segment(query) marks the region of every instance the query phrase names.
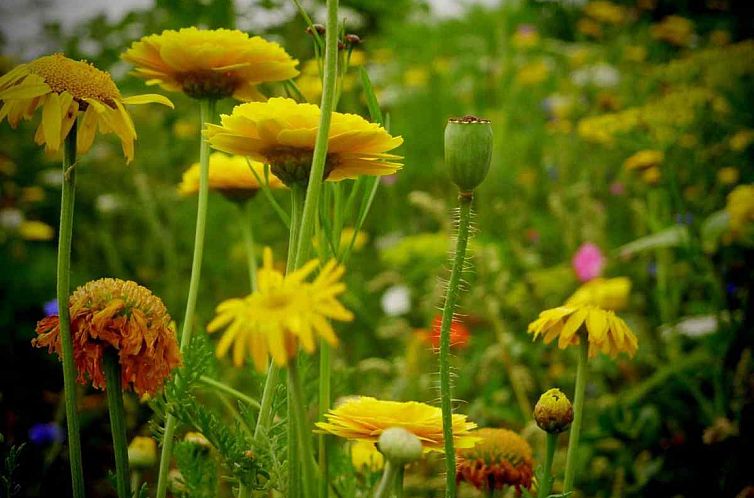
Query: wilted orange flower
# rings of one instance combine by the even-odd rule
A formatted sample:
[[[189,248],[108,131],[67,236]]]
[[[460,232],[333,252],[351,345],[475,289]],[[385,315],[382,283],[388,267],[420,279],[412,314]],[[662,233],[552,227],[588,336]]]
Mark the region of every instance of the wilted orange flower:
[[[478,488],[487,490],[502,489],[506,486],[514,486],[519,493],[522,487],[531,488],[533,473],[533,465],[532,450],[528,442],[516,433],[510,430],[498,428],[482,428],[471,433],[482,439],[472,448],[458,450],[457,475],[457,481],[466,481]]]
[[[152,394],[159,390],[173,369],[182,363],[175,332],[170,325],[171,319],[162,301],[147,289],[133,282],[110,278],[104,278],[87,283],[79,288],[68,298],[74,347],[74,357],[78,372],[77,382],[85,385],[88,377],[95,388],[105,389],[106,383],[102,362],[106,348],[117,351],[121,368],[121,380],[124,390],[130,388],[139,395]],[[38,336],[31,342],[34,347],[46,347],[62,356],[58,315],[51,315],[38,322],[36,329]]]

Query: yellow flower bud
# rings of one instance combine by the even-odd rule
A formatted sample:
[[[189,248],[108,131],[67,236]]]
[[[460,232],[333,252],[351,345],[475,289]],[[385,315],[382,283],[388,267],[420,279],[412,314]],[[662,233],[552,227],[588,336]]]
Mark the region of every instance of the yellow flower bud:
[[[541,429],[549,433],[560,433],[567,429],[573,419],[573,409],[571,403],[564,393],[557,388],[553,388],[544,393],[540,398],[535,407],[534,412],[534,417],[537,424]]]
[[[135,468],[148,468],[154,465],[157,460],[157,448],[155,440],[151,437],[137,436],[131,441],[128,447],[128,459],[131,466]]]

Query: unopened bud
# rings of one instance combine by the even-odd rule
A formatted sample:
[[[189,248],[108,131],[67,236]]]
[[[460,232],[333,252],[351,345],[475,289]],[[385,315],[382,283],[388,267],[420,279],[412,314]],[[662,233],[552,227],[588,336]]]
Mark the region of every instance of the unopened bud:
[[[318,34],[323,35],[326,31],[326,29],[324,25],[320,24],[314,24],[311,26],[306,28],[306,33],[311,35],[313,32],[312,27]]]
[[[385,458],[394,464],[401,465],[417,460],[422,457],[422,445],[417,436],[403,428],[397,427],[392,427],[385,430],[381,435],[378,441],[378,448]]]
[[[209,450],[212,446],[209,440],[202,434],[198,432],[188,432],[184,437],[184,441],[188,443],[192,444],[196,446],[202,450]]]
[[[155,440],[150,437],[136,436],[129,445],[127,450],[129,463],[133,468],[147,468],[151,467],[156,463],[157,457],[157,449]]]
[[[571,403],[564,393],[557,388],[553,388],[542,394],[534,409],[534,417],[537,424],[541,429],[549,433],[560,433],[567,429],[573,420],[573,409]]]
[[[360,45],[362,42],[361,38],[358,35],[354,34],[346,34],[344,38],[346,43],[352,46]]]
[[[461,118],[450,118],[445,129],[445,161],[449,171],[451,179],[459,188],[463,192],[471,192],[484,180],[488,173],[491,161],[493,140],[492,128],[489,120],[478,118],[474,116],[466,116]]]

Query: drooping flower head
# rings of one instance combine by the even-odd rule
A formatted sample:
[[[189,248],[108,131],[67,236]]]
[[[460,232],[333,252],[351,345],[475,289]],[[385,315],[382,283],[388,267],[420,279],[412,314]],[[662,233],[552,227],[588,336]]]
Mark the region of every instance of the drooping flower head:
[[[572,266],[578,278],[583,282],[587,281],[600,276],[604,267],[605,259],[599,247],[592,243],[587,242],[581,245],[572,258]]]
[[[471,433],[480,438],[474,447],[458,450],[457,475],[457,482],[465,481],[480,489],[490,490],[501,489],[507,486],[514,487],[518,493],[522,487],[527,489],[531,488],[533,473],[533,460],[531,446],[520,436],[511,430],[498,428],[482,428]]]
[[[307,279],[319,265],[319,260],[311,260],[299,269],[286,276],[273,267],[272,251],[265,247],[262,266],[257,275],[258,289],[247,297],[230,299],[219,304],[216,310],[216,316],[206,327],[210,333],[227,327],[216,349],[217,357],[223,357],[233,345],[233,363],[240,367],[246,357],[251,356],[257,370],[263,372],[267,367],[269,354],[278,366],[284,366],[290,358],[294,356],[299,342],[306,352],[311,353],[316,349],[315,338],[320,337],[332,346],[337,346],[338,340],[328,320],[351,321],[354,315],[338,302],[338,296],[346,291],[346,286],[340,280],[345,270],[333,260],[326,263],[310,283]]]
[[[78,372],[77,382],[85,385],[88,378],[96,389],[106,389],[106,381],[102,363],[106,349],[117,352],[121,369],[121,379],[124,390],[131,389],[140,395],[153,394],[159,390],[174,368],[182,363],[175,332],[171,326],[171,319],[162,301],[147,289],[133,282],[110,278],[104,278],[86,283],[70,295],[69,306],[74,347],[74,358]],[[38,335],[31,343],[37,347],[46,347],[62,356],[58,315],[51,315],[38,322],[36,329]]]
[[[263,98],[255,86],[261,83],[287,80],[298,75],[297,62],[281,46],[257,36],[251,37],[247,34],[237,30],[220,29],[208,30],[191,27],[178,30],[168,30],[145,37],[134,43],[121,57],[136,66],[135,74],[147,80],[147,84],[157,84],[166,90],[182,92],[194,98],[206,98],[217,99],[231,96],[239,100],[257,100]]]
[[[77,137],[77,153],[85,153],[91,147],[97,129],[102,133],[114,133],[120,139],[124,155],[129,163],[134,153],[133,143],[137,136],[134,125],[123,104],[159,103],[173,108],[173,104],[165,96],[149,94],[123,98],[109,74],[84,61],[77,61],[55,53],[18,66],[0,78],[0,100],[3,104],[0,110],[0,122],[7,117],[9,124],[15,128],[21,119],[30,120],[38,108],[42,108],[42,119],[35,135],[35,142],[40,145],[45,144],[48,151],[54,152],[58,150],[80,116]]]
[[[269,164],[273,172],[288,186],[307,182],[320,118],[320,108],[311,104],[301,104],[286,98],[272,98],[265,102],[251,102],[236,106],[230,115],[221,115],[221,125],[207,125],[205,135],[213,148],[229,153],[248,156],[258,161]],[[327,157],[324,178],[334,181],[366,175],[389,175],[401,168],[400,157],[387,153],[403,143],[402,137],[392,137],[385,129],[357,115],[333,112],[329,131]]]
[[[255,195],[263,185],[258,182],[257,177],[264,182],[265,178],[264,165],[256,161],[251,161],[241,156],[229,156],[223,153],[212,153],[209,158],[209,189],[216,191],[231,199],[237,199],[242,200],[247,199]],[[182,180],[178,187],[179,193],[185,196],[195,194],[199,191],[200,169],[199,163],[194,163],[183,175]],[[279,179],[270,173],[267,179],[270,188],[280,188],[285,187]],[[257,175],[256,177],[251,170],[252,168]]]
[[[558,346],[561,350],[572,345],[578,345],[582,339],[588,340],[589,348],[589,357],[594,357],[599,351],[616,358],[620,352],[626,352],[630,357],[634,355],[638,347],[638,340],[632,331],[625,322],[611,311],[604,310],[592,305],[574,305],[570,306],[562,306],[541,312],[538,319],[528,325],[528,331],[535,341],[541,334],[546,345],[558,337]]]
[[[606,310],[619,311],[627,308],[631,287],[631,282],[629,278],[625,277],[619,277],[607,279],[599,277],[591,280],[581,285],[565,303],[566,306],[587,305],[592,305]]]
[[[358,396],[347,400],[325,414],[326,422],[319,422],[315,425],[322,431],[351,440],[375,443],[386,429],[393,427],[400,427],[410,432],[419,438],[425,451],[444,451],[444,442],[442,422],[442,413],[440,409],[420,402],[399,402],[378,400],[372,397]],[[470,448],[478,441],[471,431],[476,428],[476,424],[467,420],[465,415],[453,414],[452,424],[454,443],[456,448]]]

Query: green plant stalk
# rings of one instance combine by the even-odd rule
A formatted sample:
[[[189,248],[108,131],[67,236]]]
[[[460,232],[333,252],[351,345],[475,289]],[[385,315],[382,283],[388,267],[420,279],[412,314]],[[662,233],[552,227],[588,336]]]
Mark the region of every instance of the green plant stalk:
[[[106,382],[106,393],[107,397],[116,468],[116,487],[119,498],[131,498],[129,462],[128,460],[125,413],[121,383],[121,370],[118,355],[115,351],[106,351],[103,359]]]
[[[543,481],[538,491],[538,498],[544,498],[548,497],[551,491],[554,479],[552,472],[552,465],[557,444],[558,433],[547,433],[546,440],[546,453],[543,476]]]
[[[331,349],[328,343],[321,341],[320,346],[319,387],[319,410],[318,414],[320,419],[329,408],[331,401]],[[318,435],[318,459],[320,476],[321,478],[319,492],[319,498],[328,498],[329,469],[327,439],[325,434]]]
[[[191,340],[193,320],[198,294],[200,280],[203,251],[209,188],[208,182],[209,170],[209,144],[201,136],[200,141],[200,176],[194,250],[187,302],[181,337],[180,350],[182,354],[186,352]],[[173,441],[177,421],[172,414],[168,412],[163,433],[156,498],[165,498],[167,491],[169,466],[172,455]],[[216,100],[204,99],[200,101],[200,130],[203,130],[205,124],[213,121],[215,114]]]
[[[582,336],[580,342],[574,401],[574,417],[570,432],[568,448],[567,449],[567,460],[564,481],[563,493],[568,493],[572,491],[574,486],[576,469],[576,454],[578,447],[583,416],[585,390],[588,372],[588,342],[586,336]]]
[[[68,303],[70,291],[70,263],[75,196],[75,178],[77,131],[77,123],[75,123],[65,140],[64,148],[62,192],[57,261],[57,277],[56,294],[59,311],[59,320],[61,343],[68,445],[73,496],[75,498],[83,498],[85,494],[80,437],[80,428],[76,397],[76,378],[77,374],[73,352],[73,341]]]
[[[295,430],[301,474],[302,488],[304,498],[314,498],[317,493],[318,486],[316,480],[317,478],[316,469],[312,458],[313,450],[311,442],[310,431],[308,427],[300,376],[298,370],[297,363],[297,359],[294,358],[289,361],[288,366],[289,390],[293,404],[293,408],[292,412],[295,425]]]
[[[396,473],[394,487],[394,498],[403,498],[404,492],[403,494],[404,488],[404,480],[405,466],[400,466]]]
[[[131,489],[133,493],[133,498],[139,498],[141,475],[138,470],[133,470],[131,473]]]
[[[251,293],[255,291],[257,287],[256,274],[257,276],[257,265],[254,250],[254,242],[252,222],[252,207],[250,199],[243,207],[239,206],[240,222],[241,230],[246,254]]]
[[[247,404],[252,407],[259,409],[261,405],[257,400],[231,387],[226,384],[204,375],[199,378],[200,383],[229,395]]]
[[[389,498],[395,487],[395,483],[398,473],[403,469],[402,465],[395,465],[390,460],[386,460],[381,480],[375,493],[374,498]]]
[[[455,308],[460,292],[460,284],[469,237],[471,206],[473,198],[473,192],[460,192],[459,197],[459,220],[456,247],[442,315],[439,358],[441,402],[446,470],[446,498],[455,498],[457,493],[456,486],[456,469],[452,422],[452,400],[449,357],[450,351],[450,331]]]

